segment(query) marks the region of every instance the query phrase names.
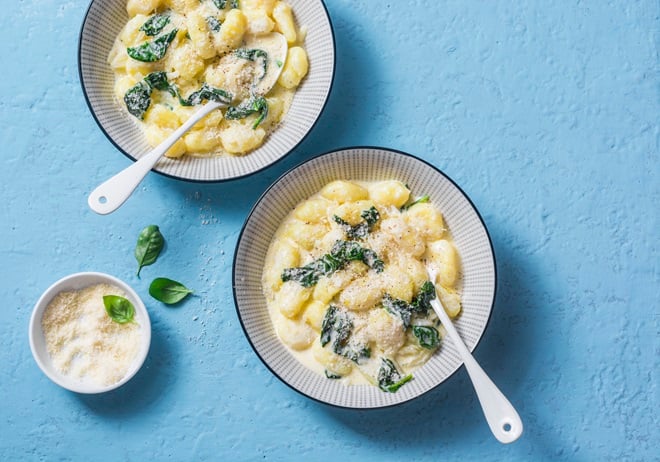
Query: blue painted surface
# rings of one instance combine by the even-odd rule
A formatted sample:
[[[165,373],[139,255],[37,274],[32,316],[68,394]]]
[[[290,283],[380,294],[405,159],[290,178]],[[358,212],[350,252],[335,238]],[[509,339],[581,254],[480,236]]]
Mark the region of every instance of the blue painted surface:
[[[255,177],[219,185],[188,184],[151,174],[126,205],[112,216],[98,217],[86,207],[86,196],[99,182],[129,164],[99,131],[85,105],[78,81],[76,58],[78,32],[87,4],[84,0],[3,2],[2,29],[6,39],[0,51],[4,77],[0,90],[0,137],[2,141],[0,253],[3,320],[0,324],[0,460],[221,460],[336,460],[496,460],[645,461],[658,460],[659,282],[658,257],[659,150],[658,1],[370,2],[327,0],[337,38],[337,75],[331,99],[314,132],[288,158]],[[525,423],[525,435],[513,445],[501,446],[489,433],[464,370],[421,399],[393,409],[368,412],[338,410],[309,401],[274,379],[252,352],[238,324],[230,287],[232,255],[241,224],[261,192],[286,169],[322,151],[358,144],[383,145],[407,151],[433,162],[463,187],[481,211],[492,236],[498,262],[499,286],[494,315],[475,356],[517,407]],[[26,334],[31,308],[43,290],[60,277],[81,270],[105,271],[129,282],[147,300],[153,323],[153,346],[144,368],[126,387],[102,396],[78,396],[52,385],[32,360]],[[164,255],[137,280],[132,253],[137,232],[148,223],[159,224],[169,243]],[[168,308],[148,298],[147,283],[156,275],[178,279],[195,289],[198,295],[177,308]]]

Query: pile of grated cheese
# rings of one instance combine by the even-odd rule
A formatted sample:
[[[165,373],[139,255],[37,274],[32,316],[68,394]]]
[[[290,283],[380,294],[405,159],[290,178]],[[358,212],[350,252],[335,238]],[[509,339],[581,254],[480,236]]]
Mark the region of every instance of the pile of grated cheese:
[[[103,295],[117,295],[126,297],[125,293],[117,287],[109,284],[97,284],[75,291],[67,291],[58,293],[45,310],[41,323],[45,337],[47,349],[55,368],[64,375],[82,382],[95,385],[106,386],[118,382],[128,373],[129,369],[139,352],[141,343],[141,326],[136,322],[120,324],[112,320],[106,312],[103,300]]]

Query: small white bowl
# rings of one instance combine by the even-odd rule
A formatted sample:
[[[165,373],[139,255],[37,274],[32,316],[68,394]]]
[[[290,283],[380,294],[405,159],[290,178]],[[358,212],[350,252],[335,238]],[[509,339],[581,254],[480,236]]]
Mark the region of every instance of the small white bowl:
[[[90,394],[103,393],[120,387],[133,377],[141,367],[147,356],[151,341],[151,327],[149,315],[143,302],[134,290],[124,282],[107,274],[95,272],[82,272],[67,276],[57,281],[46,290],[35,305],[31,317],[29,327],[29,340],[32,353],[35,360],[39,367],[50,380],[64,388],[77,393]],[[45,310],[56,295],[63,291],[79,290],[99,283],[104,283],[116,286],[125,292],[127,299],[135,306],[135,317],[141,328],[141,347],[139,352],[125,376],[118,382],[106,386],[83,383],[73,378],[63,375],[54,367],[47,349],[41,322]]]

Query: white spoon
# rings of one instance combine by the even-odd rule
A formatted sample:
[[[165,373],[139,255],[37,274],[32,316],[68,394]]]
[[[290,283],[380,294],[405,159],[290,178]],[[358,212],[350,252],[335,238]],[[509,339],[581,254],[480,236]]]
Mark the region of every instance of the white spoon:
[[[118,209],[130,196],[139,184],[167,150],[196,123],[213,110],[227,106],[223,103],[212,101],[208,101],[183,124],[158,146],[125,169],[98,186],[88,197],[88,205],[95,212],[103,215],[108,214]],[[246,42],[245,49],[260,48],[268,53],[268,64],[266,74],[253,88],[253,93],[260,95],[266,95],[275,84],[284,66],[288,49],[288,45],[284,35],[277,33],[271,33]]]
[[[475,360],[458,333],[436,294],[435,299],[431,300],[431,305],[454,343],[463,361],[476,393],[489,426],[495,437],[502,443],[511,443],[518,439],[523,431],[523,424],[515,409]],[[435,283],[437,274],[435,269],[427,264],[427,271],[433,283]]]

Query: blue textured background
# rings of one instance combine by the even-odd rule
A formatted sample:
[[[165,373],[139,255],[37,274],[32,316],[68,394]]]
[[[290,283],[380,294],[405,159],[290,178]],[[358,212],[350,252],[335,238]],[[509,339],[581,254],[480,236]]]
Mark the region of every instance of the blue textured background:
[[[315,130],[289,157],[253,178],[216,185],[188,184],[152,174],[119,212],[101,218],[87,208],[86,195],[100,182],[129,164],[104,137],[87,110],[79,84],[76,63],[78,33],[87,5],[86,0],[3,1],[0,102],[0,134],[3,166],[0,170],[0,241],[2,319],[0,326],[0,460],[222,460],[290,460],[298,457],[308,460],[498,460],[659,461],[659,273],[658,264],[659,142],[659,5],[657,1],[452,1],[366,2],[327,0],[336,35],[337,73],[329,103]],[[431,161],[461,185],[481,211],[493,239],[499,271],[499,288],[493,318],[475,355],[517,407],[526,425],[522,439],[505,447],[491,437],[464,370],[421,399],[392,409],[362,412],[335,409],[307,400],[273,378],[252,352],[240,329],[232,299],[230,277],[233,251],[241,224],[261,192],[285,170],[319,152],[362,143],[402,149]],[[28,315],[41,292],[58,278],[83,269],[107,272],[131,283],[148,304],[153,324],[153,345],[144,369],[125,387],[103,396],[81,396],[60,389],[44,376],[31,358],[27,335]],[[134,277],[133,245],[140,228],[159,223],[169,245],[156,265],[144,269],[142,281]],[[173,277],[195,289],[198,295],[177,308],[168,308],[148,298],[147,283],[155,276]]]

